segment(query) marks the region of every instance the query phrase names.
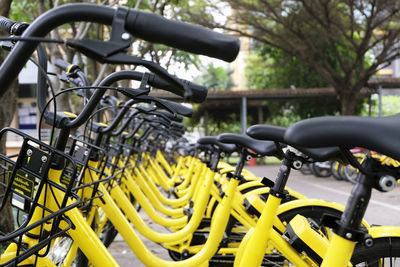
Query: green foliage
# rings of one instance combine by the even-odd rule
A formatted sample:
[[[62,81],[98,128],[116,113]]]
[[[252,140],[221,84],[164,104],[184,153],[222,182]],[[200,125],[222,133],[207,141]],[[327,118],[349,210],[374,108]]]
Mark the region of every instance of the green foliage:
[[[233,84],[233,82],[230,76],[231,72],[233,71],[225,69],[222,67],[216,67],[211,63],[209,63],[204,69],[204,73],[194,79],[194,83],[195,82],[204,86],[210,90],[228,90],[232,88]]]
[[[195,116],[188,118],[190,117],[184,117],[182,123],[185,128],[185,131],[189,132],[193,132],[193,129],[198,126],[200,122],[199,119],[200,119],[199,117],[195,115]],[[194,110],[194,114],[197,114],[199,105],[197,104],[193,104],[191,108]]]
[[[235,113],[231,112],[226,112],[222,114],[215,114],[215,111],[209,109],[208,127],[209,135],[216,135],[227,132],[234,133],[241,133],[241,129],[240,120],[239,116]],[[183,124],[185,128],[185,131],[189,132],[193,132],[194,128],[200,126],[201,121],[199,116],[195,116],[191,118],[183,118]],[[198,105],[193,105],[192,107],[197,115],[198,113]],[[224,115],[222,120],[220,115]]]
[[[392,95],[388,95],[386,96],[382,96],[382,114],[383,116],[387,116],[394,115],[400,113],[400,96]],[[371,116],[375,117],[379,116],[379,103],[378,96],[374,95],[371,102],[372,106],[371,111]],[[369,114],[369,107],[368,102],[369,101],[365,100],[359,115],[364,116],[368,116]]]
[[[206,1],[200,0],[190,0],[192,1],[184,0],[178,0],[175,2],[178,2],[179,6],[179,10],[178,12],[179,16],[179,20],[187,22],[192,23],[198,24],[198,19],[197,17],[200,13],[201,21],[204,22],[209,23],[215,21],[215,19],[213,15],[213,12],[210,12],[210,3]]]
[[[37,10],[38,10],[38,5],[37,1],[25,0],[13,0],[11,4],[9,17],[14,20],[17,21],[25,21],[29,23],[33,21],[39,14]]]
[[[271,118],[270,120],[267,120],[266,124],[280,126],[284,127],[288,127],[294,123],[300,120],[301,120],[301,118],[295,114],[294,115],[290,109],[289,111],[285,111],[283,114],[279,114],[272,117]]]
[[[286,53],[280,49],[263,44],[259,44],[258,49],[251,51],[246,69],[246,75],[248,79],[248,84],[250,89],[287,88],[315,88],[327,87],[328,85],[313,69],[296,58]],[[337,114],[340,106],[337,100],[333,97],[325,97],[323,98],[297,99],[293,100],[271,100],[264,102],[269,108],[269,112],[266,123],[283,126],[288,126],[298,120],[318,116]]]
[[[279,100],[272,100],[266,101],[265,105],[267,105],[269,109],[269,113],[265,122],[266,123],[273,125],[283,126],[286,127],[302,119],[320,116],[335,115],[339,115],[339,111],[340,105],[338,101],[333,97],[319,97],[315,98],[303,99]]]
[[[138,0],[127,0],[125,4],[123,5],[130,8],[134,8],[135,7]],[[145,0],[147,1],[141,1],[139,7],[139,9],[145,9],[149,8],[149,1]]]
[[[249,57],[248,64],[246,68],[246,75],[248,79],[248,84],[251,89],[282,88],[288,88],[293,87],[302,88],[327,87],[328,85],[325,80],[320,77],[313,69],[295,57],[288,54],[280,49],[263,44],[259,44],[258,49],[252,51]]]
[[[175,50],[172,56],[173,64],[176,65],[183,65],[183,66],[185,70],[189,70],[190,66],[193,66],[197,68],[198,69],[200,64],[200,60],[198,55],[190,53],[185,52],[180,50]]]
[[[215,136],[220,134],[229,132],[230,133],[241,133],[240,119],[238,115],[233,113],[229,114],[228,118],[225,120],[218,120],[214,119],[211,115],[213,114],[210,114],[209,121],[208,125],[209,135]]]
[[[317,1],[291,0],[287,1],[267,0],[259,1],[235,0],[212,1],[208,0],[196,0],[192,2],[204,1],[214,8],[214,13],[207,8],[190,10],[195,21],[207,26],[211,25],[252,38],[266,45],[275,47],[278,54],[285,52],[297,58],[283,57],[291,62],[290,66],[277,74],[283,74],[284,79],[280,79],[273,70],[266,70],[263,66],[280,63],[274,60],[269,62],[266,58],[253,57],[249,59],[254,63],[260,63],[250,71],[255,75],[249,75],[252,88],[267,88],[259,86],[267,84],[268,88],[277,87],[286,81],[287,77],[295,77],[299,78],[284,86],[286,88],[292,84],[298,87],[308,87],[312,84],[318,84],[322,81],[335,89],[336,96],[341,102],[341,113],[345,115],[355,114],[358,101],[363,97],[361,90],[371,77],[380,67],[388,64],[398,57],[398,45],[400,38],[400,30],[399,18],[400,12],[398,0],[370,1],[347,1],[343,0]],[[232,15],[225,21],[209,19],[209,14],[226,14],[226,7],[218,8],[224,4],[229,5],[232,9]],[[296,63],[297,59],[310,67],[299,69]],[[310,68],[320,76],[308,77]],[[303,86],[301,82],[306,82],[307,86]]]
[[[245,72],[247,79],[247,84],[250,89],[258,89],[273,88],[271,78],[272,80],[272,70],[271,66],[272,64],[272,60],[266,58],[262,55],[260,55],[259,51],[251,51],[248,58]]]

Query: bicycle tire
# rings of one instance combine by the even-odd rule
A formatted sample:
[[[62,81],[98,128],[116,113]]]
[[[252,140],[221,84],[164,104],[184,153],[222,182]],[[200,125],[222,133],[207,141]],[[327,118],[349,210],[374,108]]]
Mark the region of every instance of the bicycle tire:
[[[312,170],[310,168],[310,164],[305,163],[305,165],[304,163],[300,169],[300,172],[305,175],[309,175],[312,174]]]
[[[315,176],[322,178],[326,178],[331,176],[332,174],[331,170],[331,166],[327,167],[324,166],[322,167],[318,165],[320,163],[316,162],[310,165],[310,169],[311,169]]]
[[[366,247],[361,244],[357,244],[351,260],[353,266],[400,266],[400,237],[386,237],[374,239],[374,245],[369,248]]]
[[[111,221],[107,219],[107,221],[103,230],[102,231],[102,237],[101,239],[104,245],[108,248],[114,240],[115,238],[118,234],[118,232],[114,226],[111,222]],[[131,193],[129,193],[129,197],[132,204],[138,212],[141,208],[139,204],[136,200]]]
[[[348,165],[344,167],[344,174],[346,178],[346,180],[354,184],[356,184],[359,179],[361,175],[361,172],[360,172],[352,166],[350,165]]]
[[[331,166],[331,170],[332,174],[335,179],[341,181],[339,180],[344,180],[346,179],[343,172],[344,168],[344,166],[340,163],[338,161],[334,161]]]
[[[90,266],[89,260],[88,259],[83,252],[79,249],[78,249],[76,258],[75,262],[75,266],[78,267],[86,267]]]
[[[106,224],[103,230],[102,231],[102,237],[101,239],[106,248],[108,248],[114,240],[118,233],[114,226],[111,222],[110,220],[107,220]]]

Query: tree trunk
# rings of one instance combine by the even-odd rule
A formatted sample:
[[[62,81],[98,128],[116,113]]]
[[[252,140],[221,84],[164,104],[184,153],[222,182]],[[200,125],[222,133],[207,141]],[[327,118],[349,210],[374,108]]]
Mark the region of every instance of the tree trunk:
[[[341,104],[341,115],[354,115],[356,114],[357,106],[359,102],[360,98],[360,93],[356,94],[352,93],[347,93],[350,92],[350,89],[346,90],[343,90],[344,92],[338,96]]]
[[[0,98],[0,129],[4,128],[10,124],[14,114],[16,111],[16,106],[18,90],[18,82],[16,81],[11,84],[6,93]],[[8,202],[4,208],[0,212],[0,231],[5,233],[10,232],[14,230],[14,221],[11,206]],[[10,7],[12,0],[0,0],[0,15],[8,17]],[[4,135],[0,143],[0,153],[5,154],[6,152],[6,139]],[[4,51],[0,48],[0,61],[3,62],[5,55]],[[4,187],[0,187],[0,196],[3,192]]]

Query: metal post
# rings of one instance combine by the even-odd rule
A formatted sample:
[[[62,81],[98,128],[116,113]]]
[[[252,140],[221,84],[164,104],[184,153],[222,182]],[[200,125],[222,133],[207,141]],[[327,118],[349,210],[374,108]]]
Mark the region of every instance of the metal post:
[[[371,93],[368,98],[368,116],[371,117],[372,113],[372,104]]]
[[[383,116],[382,103],[382,87],[380,84],[378,88],[379,105],[379,117],[382,117]]]
[[[208,112],[209,111],[205,110],[204,115],[204,120],[203,122],[204,126],[203,124],[204,128],[204,133],[207,137],[209,135],[208,120]]]
[[[258,106],[257,111],[258,109],[258,122],[259,124],[263,124],[264,122],[264,118],[263,113],[262,106]]]
[[[241,122],[242,134],[245,134],[247,129],[247,99],[246,97],[242,97],[241,112]]]

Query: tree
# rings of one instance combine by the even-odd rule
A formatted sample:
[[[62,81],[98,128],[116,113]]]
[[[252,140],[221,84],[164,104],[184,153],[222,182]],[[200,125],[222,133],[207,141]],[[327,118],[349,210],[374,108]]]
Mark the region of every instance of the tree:
[[[18,84],[16,80],[7,90],[7,91],[1,99],[0,97],[0,129],[4,128],[10,124],[14,114],[16,110],[16,102],[18,91]],[[10,204],[11,203],[7,203],[5,207],[0,211],[0,232],[8,233],[14,230],[14,223],[12,211]],[[0,0],[0,15],[7,17],[9,13],[12,0]],[[6,154],[6,139],[3,135],[0,145],[0,154]],[[3,61],[5,57],[5,53],[4,50],[0,49],[0,61]],[[0,187],[0,196],[3,192],[4,187]],[[0,197],[0,202],[2,199]]]
[[[400,40],[400,3],[396,0],[320,0],[316,1],[298,0],[260,0],[256,1],[240,0],[225,0],[234,10],[232,18],[224,24],[205,20],[202,11],[210,15],[210,10],[199,8],[195,9],[197,13],[192,12],[193,20],[211,27],[218,27],[247,36],[266,44],[276,47],[297,58],[314,69],[328,84],[334,87],[338,98],[341,104],[341,114],[346,115],[355,113],[357,104],[361,96],[360,92],[370,78],[378,70],[387,66],[399,56],[398,44]],[[226,13],[219,9],[209,1],[215,12]],[[238,24],[251,27],[237,27]]]
[[[281,49],[265,44],[256,42],[256,47],[250,54],[248,60],[248,64],[246,67],[246,76],[248,80],[248,85],[250,89],[284,88],[296,87],[299,88],[314,88],[329,87],[328,83],[312,68],[301,61],[297,58],[287,53]]]
[[[295,90],[297,88],[318,88],[327,87],[328,85],[311,67],[280,49],[272,46],[256,42],[256,48],[249,54],[248,63],[246,67],[246,75],[250,89],[264,89],[291,88]],[[268,108],[267,119],[266,123],[283,126],[288,126],[299,120],[317,116],[321,116],[338,114],[340,106],[337,100],[333,97],[319,97],[315,98],[282,100],[269,100],[264,102]]]
[[[195,78],[194,81],[195,82],[204,86],[208,89],[211,90],[228,90],[232,88],[233,84],[233,82],[230,76],[232,72],[231,70],[227,70],[222,67],[216,67],[211,63],[209,63],[204,69],[203,73]]]

